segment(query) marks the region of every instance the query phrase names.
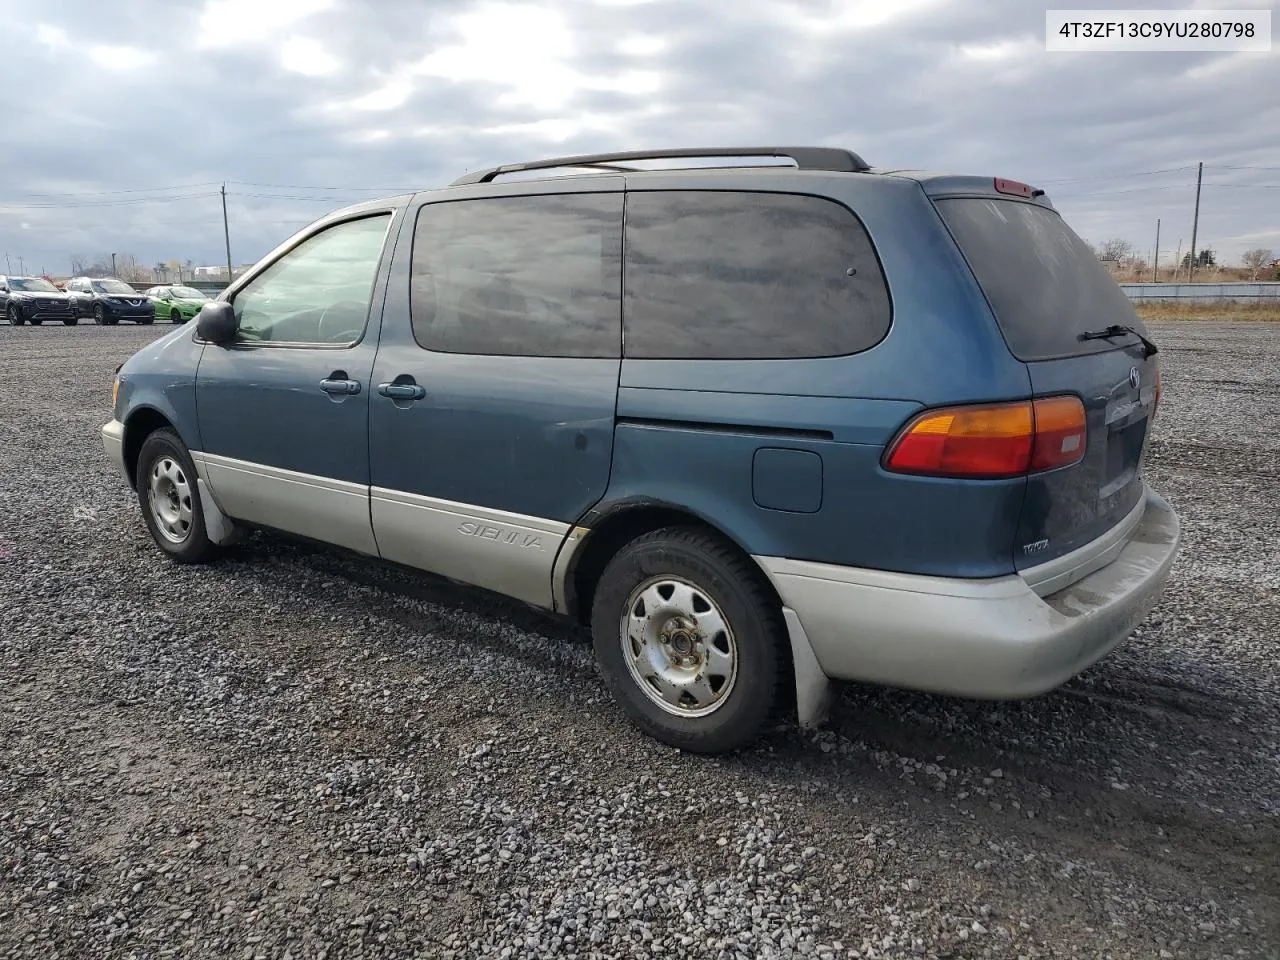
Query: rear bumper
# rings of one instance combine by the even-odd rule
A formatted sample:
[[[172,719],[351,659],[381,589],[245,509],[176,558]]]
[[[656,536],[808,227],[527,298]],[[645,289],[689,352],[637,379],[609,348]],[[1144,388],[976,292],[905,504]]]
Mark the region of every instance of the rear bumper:
[[[1132,527],[1132,535],[1114,554],[1114,559],[1064,589],[1041,598],[1023,576],[968,580],[909,575],[777,558],[757,558],[774,583],[785,606],[795,612],[822,671],[830,678],[859,680],[977,698],[1002,699],[1031,696],[1053,689],[1109,653],[1143,620],[1160,595],[1177,552],[1180,524],[1167,502],[1148,489],[1141,519]]]
[[[123,444],[124,426],[120,421],[113,419],[102,427],[101,432],[104,448],[108,458],[125,478],[128,479],[128,472],[124,463]]]

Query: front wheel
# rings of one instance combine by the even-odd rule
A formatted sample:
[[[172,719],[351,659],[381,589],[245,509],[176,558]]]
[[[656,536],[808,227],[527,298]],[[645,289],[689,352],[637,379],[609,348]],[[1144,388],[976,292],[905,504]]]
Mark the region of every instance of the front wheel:
[[[103,308],[100,304],[96,304],[93,309],[93,319],[95,324],[100,325],[104,325],[106,322],[105,312]]]
[[[140,324],[145,325],[149,325],[153,324],[155,317],[154,319],[154,315],[139,318],[137,321]]]
[[[74,326],[78,324],[78,318],[74,315],[63,319],[64,325],[69,326]]]
[[[183,322],[180,312],[176,308],[172,308],[169,317],[169,322],[172,324],[179,324]]]
[[[143,443],[138,459],[136,473],[137,495],[145,523],[157,545],[173,559],[181,563],[202,563],[214,559],[220,550],[208,537],[198,492],[197,475],[186,446],[173,430],[165,428],[153,432]]]
[[[616,699],[642,731],[667,744],[698,753],[722,753],[754,742],[773,713],[786,672],[783,657],[785,630],[778,604],[750,559],[718,537],[694,528],[671,527],[640,536],[617,553],[604,570],[592,604],[592,631],[598,665]]]
[[[25,321],[17,305],[10,303],[5,314],[9,325],[14,326],[19,326],[23,325]]]

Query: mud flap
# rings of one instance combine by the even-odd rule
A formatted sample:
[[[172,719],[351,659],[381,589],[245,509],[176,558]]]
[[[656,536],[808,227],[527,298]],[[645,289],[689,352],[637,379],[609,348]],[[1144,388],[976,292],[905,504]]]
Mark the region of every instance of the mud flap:
[[[834,690],[830,680],[819,664],[798,616],[794,610],[784,606],[782,610],[787,628],[792,653],[797,709],[797,718],[801,728],[807,730],[813,729],[821,725],[826,717],[834,695]]]
[[[197,477],[197,483],[202,511],[207,535],[210,541],[219,546],[225,546],[237,543],[244,539],[245,533],[244,529],[237,525],[222,512],[213,498],[203,478]]]

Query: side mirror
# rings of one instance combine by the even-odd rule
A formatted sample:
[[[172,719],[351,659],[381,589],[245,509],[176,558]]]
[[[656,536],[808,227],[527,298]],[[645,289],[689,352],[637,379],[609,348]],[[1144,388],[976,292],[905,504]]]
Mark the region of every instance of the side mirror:
[[[203,339],[218,346],[231,342],[235,338],[238,325],[233,306],[225,301],[211,301],[203,306],[197,315],[196,332]]]

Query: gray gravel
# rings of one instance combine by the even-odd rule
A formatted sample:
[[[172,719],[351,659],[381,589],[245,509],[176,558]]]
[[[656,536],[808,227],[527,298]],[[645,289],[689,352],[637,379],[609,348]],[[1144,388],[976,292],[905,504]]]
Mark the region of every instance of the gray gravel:
[[[1280,957],[1280,438],[1280,325],[1157,324],[1166,389],[1148,474],[1182,513],[1186,543],[1166,597],[1127,646],[1061,691],[1029,702],[991,704],[860,687],[845,689],[828,728],[811,736],[783,726],[742,756],[710,760],[680,754],[637,735],[605,695],[582,633],[516,605],[386,565],[261,535],[218,566],[186,569],[166,562],[148,540],[131,493],[106,463],[98,440],[114,365],[166,328],[0,328],[0,745],[0,957],[794,957]]]

